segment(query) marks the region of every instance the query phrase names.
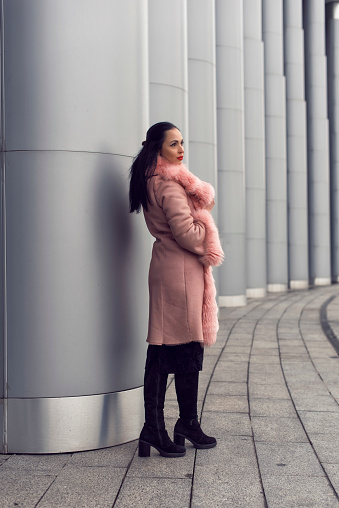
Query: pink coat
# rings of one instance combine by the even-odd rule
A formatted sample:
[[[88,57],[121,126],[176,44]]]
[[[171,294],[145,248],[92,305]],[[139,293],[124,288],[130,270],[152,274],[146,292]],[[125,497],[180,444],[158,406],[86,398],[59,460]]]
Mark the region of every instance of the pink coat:
[[[214,189],[209,184],[202,182],[188,171],[184,165],[173,165],[159,157],[155,176],[149,180],[148,190],[150,203],[144,214],[149,231],[156,239],[153,246],[149,275],[149,292],[150,296],[148,342],[152,344],[180,344],[196,341],[209,345],[214,342],[217,330],[216,315],[215,291],[213,277],[208,267],[222,263],[223,255],[216,229],[210,213],[202,209],[214,199]],[[213,329],[212,338],[206,339],[206,329],[203,331],[203,305],[206,309],[206,284],[212,285],[207,304],[207,315],[212,307],[212,318],[207,317],[208,323],[204,325]]]

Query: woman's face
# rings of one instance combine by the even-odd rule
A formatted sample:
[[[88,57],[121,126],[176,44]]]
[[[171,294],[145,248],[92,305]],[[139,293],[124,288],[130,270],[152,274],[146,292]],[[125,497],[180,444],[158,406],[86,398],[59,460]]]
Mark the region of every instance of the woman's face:
[[[183,143],[184,144],[181,134],[179,130],[175,128],[166,131],[165,138],[160,151],[160,155],[167,159],[171,163],[179,165],[183,161],[184,149]]]

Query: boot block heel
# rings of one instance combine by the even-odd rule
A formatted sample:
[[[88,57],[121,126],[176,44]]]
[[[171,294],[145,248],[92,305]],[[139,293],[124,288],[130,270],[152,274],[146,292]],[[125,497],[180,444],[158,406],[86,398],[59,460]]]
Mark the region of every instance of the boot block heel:
[[[174,442],[176,445],[185,446],[185,437],[181,435],[175,433],[174,436]]]
[[[147,443],[139,440],[139,454],[138,452],[139,457],[150,457],[150,444]]]

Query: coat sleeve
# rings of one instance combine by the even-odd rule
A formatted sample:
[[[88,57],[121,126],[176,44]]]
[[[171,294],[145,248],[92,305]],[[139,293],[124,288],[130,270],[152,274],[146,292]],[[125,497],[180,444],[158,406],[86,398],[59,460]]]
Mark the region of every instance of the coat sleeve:
[[[160,180],[155,190],[155,196],[158,204],[162,209],[165,215],[174,238],[180,246],[198,255],[203,256],[205,252],[204,243],[206,231],[204,223],[200,220],[193,218],[188,202],[186,193],[183,187],[179,184],[173,181]]]

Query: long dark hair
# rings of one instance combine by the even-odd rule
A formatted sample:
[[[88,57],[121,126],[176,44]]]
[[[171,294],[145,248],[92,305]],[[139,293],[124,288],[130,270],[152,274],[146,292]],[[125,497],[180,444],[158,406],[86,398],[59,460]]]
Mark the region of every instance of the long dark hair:
[[[154,175],[156,167],[158,154],[162,146],[167,131],[177,127],[171,123],[167,122],[159,122],[150,127],[147,132],[146,139],[143,143],[143,147],[135,158],[130,169],[130,187],[129,191],[130,213],[136,212],[139,213],[142,206],[146,211],[148,208],[149,199],[147,189],[147,181]]]

